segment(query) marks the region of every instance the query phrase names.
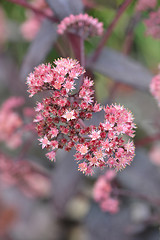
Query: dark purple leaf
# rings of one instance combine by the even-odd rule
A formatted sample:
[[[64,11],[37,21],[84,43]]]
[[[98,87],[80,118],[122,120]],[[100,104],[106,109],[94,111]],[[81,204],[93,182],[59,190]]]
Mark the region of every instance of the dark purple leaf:
[[[91,207],[90,211],[86,219],[86,226],[90,236],[89,235],[89,240],[105,240],[103,239],[115,240],[119,239],[119,235],[121,239],[126,240],[130,240],[131,238],[125,232],[125,230],[128,224],[131,224],[131,220],[129,214],[129,206],[126,206],[125,210],[122,206],[120,212],[114,215],[112,215],[108,213],[102,212],[102,210],[98,207],[97,206],[92,204]]]
[[[159,190],[160,180],[159,169],[151,163],[146,151],[140,149],[136,151],[136,155],[131,165],[132,166],[129,166],[123,171],[119,173],[118,178],[122,185],[132,191],[140,193],[150,197],[156,198],[160,198],[160,194]]]
[[[46,1],[50,7],[53,11],[56,16],[61,20],[65,17],[71,14],[77,15],[78,14],[82,12],[83,12],[83,5],[81,0],[46,0]]]
[[[152,77],[152,74],[144,67],[138,62],[137,62],[129,57],[122,54],[114,50],[108,48],[104,48],[99,58],[93,63],[88,67],[90,67],[95,71],[99,72],[116,81],[119,82],[130,85],[138,89],[143,90],[147,90]]]
[[[26,55],[23,63],[20,75],[21,75],[21,79],[25,80],[24,79],[28,73],[30,73],[33,69],[33,68],[39,64],[43,61],[50,50],[53,46],[55,42],[57,39],[57,25],[48,20],[45,20],[42,25],[37,35],[31,44]]]
[[[72,151],[68,153],[64,152],[60,152],[60,159],[58,159],[56,165],[55,169],[53,173],[52,181],[53,203],[56,210],[59,215],[63,215],[66,205],[70,199],[72,199],[79,189],[80,185],[82,181],[83,174],[78,172],[78,167],[74,159],[74,152]]]

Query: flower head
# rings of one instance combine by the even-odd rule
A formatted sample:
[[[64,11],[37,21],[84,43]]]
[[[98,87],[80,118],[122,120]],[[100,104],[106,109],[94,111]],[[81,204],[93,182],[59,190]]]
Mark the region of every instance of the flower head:
[[[71,15],[63,19],[59,25],[58,24],[58,28],[57,32],[61,35],[64,34],[65,31],[71,31],[78,34],[83,31],[83,36],[85,37],[97,35],[102,35],[103,31],[103,23],[98,21],[98,19],[92,17],[87,14],[80,14],[78,15]]]
[[[93,167],[103,167],[108,166],[117,170],[121,170],[132,162],[134,155],[134,145],[132,141],[127,141],[123,138],[123,134],[133,138],[134,134],[135,125],[133,122],[134,119],[131,112],[117,104],[101,108],[100,104],[93,102],[93,96],[94,92],[93,87],[93,81],[87,77],[84,77],[83,82],[78,92],[72,94],[72,89],[74,89],[75,80],[84,73],[84,70],[76,60],[62,58],[54,61],[55,66],[53,68],[50,64],[46,65],[43,64],[36,68],[34,72],[29,75],[27,82],[28,82],[29,90],[32,95],[39,91],[50,90],[51,96],[43,99],[42,103],[38,103],[36,108],[37,114],[35,121],[37,125],[37,130],[40,137],[39,141],[43,148],[47,148],[50,152],[46,156],[51,160],[55,159],[56,150],[64,148],[68,152],[74,147],[76,151],[75,157],[78,163],[78,169],[86,174],[93,174]],[[92,113],[104,110],[104,122],[102,122],[97,126],[93,125],[86,127],[83,121],[92,118]]]

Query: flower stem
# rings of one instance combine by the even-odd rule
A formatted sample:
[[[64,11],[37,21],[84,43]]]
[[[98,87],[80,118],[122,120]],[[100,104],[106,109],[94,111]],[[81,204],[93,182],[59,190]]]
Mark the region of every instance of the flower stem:
[[[113,190],[113,194],[120,196],[126,196],[140,199],[150,203],[151,204],[156,206],[160,206],[160,199],[155,199],[145,195],[141,193],[138,193],[123,189],[113,189],[112,192]]]
[[[129,5],[133,0],[125,0],[125,1],[118,10],[116,15],[112,22],[107,29],[102,38],[93,55],[89,61],[89,65],[91,62],[95,62],[96,60],[99,56],[104,46],[108,40],[111,34],[119,19]]]
[[[35,13],[49,19],[54,22],[58,22],[58,19],[56,17],[49,15],[43,11],[37,8],[36,8],[30,4],[23,0],[6,0],[8,1],[21,6],[23,7],[31,10]]]
[[[156,134],[152,136],[150,136],[144,137],[144,138],[137,141],[136,141],[135,145],[137,146],[135,147],[141,147],[148,144],[160,139],[160,133]]]
[[[80,38],[80,62],[81,66],[85,68],[85,58],[84,45],[84,40],[83,36],[81,37]]]
[[[141,13],[138,12],[132,17],[131,18],[128,25],[126,29],[126,34],[123,46],[123,52],[126,56],[127,55],[129,54],[131,50],[133,45],[134,35],[134,30],[136,26],[139,22],[141,19]]]

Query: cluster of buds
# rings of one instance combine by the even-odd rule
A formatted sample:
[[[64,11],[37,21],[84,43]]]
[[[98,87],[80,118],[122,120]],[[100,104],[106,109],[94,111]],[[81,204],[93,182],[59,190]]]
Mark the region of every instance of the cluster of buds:
[[[159,106],[160,106],[160,74],[159,74],[155,76],[154,76],[151,81],[150,86],[150,91],[153,96],[154,96],[157,101]]]
[[[142,12],[140,11],[145,11],[149,9],[154,9],[155,8],[157,4],[157,0],[139,0],[137,4],[136,5],[136,10]]]
[[[96,202],[98,202],[102,211],[108,212],[112,214],[114,214],[118,212],[119,210],[119,202],[116,196],[114,196],[112,189],[113,182],[115,178],[116,174],[115,171],[111,170],[107,170],[105,174],[100,176],[96,182],[93,189],[93,197]]]
[[[5,154],[0,154],[0,178],[1,182],[5,183],[1,186],[15,186],[28,197],[47,197],[49,196],[50,188],[50,183],[49,178],[47,174],[44,170],[37,165],[32,163],[31,162],[26,160],[14,161],[9,158],[10,157],[3,155]]]
[[[98,21],[98,19],[96,18],[94,18],[85,13],[86,14],[72,15],[71,15],[63,19],[58,26],[57,32],[61,35],[65,33],[65,31],[69,31],[80,35],[81,36],[83,35],[84,39],[85,38],[98,35],[99,36],[101,36],[103,33],[103,23]]]
[[[43,64],[35,68],[35,71],[28,76],[27,82],[31,96],[40,91],[47,90],[51,90],[51,96],[46,98],[41,102],[38,102],[35,110],[38,112],[34,122],[37,122],[37,130],[40,137],[39,141],[43,148],[50,150],[46,155],[50,160],[55,161],[56,151],[63,148],[67,151],[69,151],[74,147],[76,151],[75,157],[79,164],[78,169],[86,174],[92,174],[94,167],[102,167],[107,166],[115,168],[118,170],[125,168],[125,166],[130,164],[134,156],[134,145],[132,141],[125,142],[122,138],[122,135],[134,136],[134,131],[135,125],[133,122],[133,117],[131,113],[119,105],[114,105],[103,107],[93,101],[93,96],[94,92],[93,87],[93,81],[86,77],[83,78],[83,82],[78,92],[75,92],[75,80],[79,77],[83,77],[84,70],[76,60],[62,58],[55,61],[54,62],[55,67],[50,64],[45,65]],[[85,126],[84,121],[92,118],[92,113],[101,111],[104,110],[105,118],[104,122],[100,123],[98,127],[94,125],[89,126]]]
[[[156,11],[152,12],[149,14],[149,18],[144,20],[145,26],[146,24],[147,32],[146,30],[147,35],[151,35],[153,38],[160,39],[160,17],[159,19],[160,12],[160,8]]]

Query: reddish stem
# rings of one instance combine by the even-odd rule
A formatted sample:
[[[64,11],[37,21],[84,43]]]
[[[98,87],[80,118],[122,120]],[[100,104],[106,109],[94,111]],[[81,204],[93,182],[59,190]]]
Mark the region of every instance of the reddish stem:
[[[138,193],[123,189],[113,189],[113,194],[121,196],[126,196],[136,198],[141,199],[152,204],[153,205],[160,206],[160,199],[154,199],[141,193]]]
[[[82,119],[79,118],[78,121],[82,128],[86,128],[86,126]]]
[[[14,3],[23,7],[31,10],[35,13],[49,19],[54,22],[58,22],[58,19],[56,17],[49,15],[43,11],[37,8],[36,8],[32,5],[23,0],[6,0],[13,3]]]
[[[126,9],[133,0],[126,0],[121,6],[117,12],[116,16],[115,17],[112,22],[107,29],[99,44],[93,55],[89,61],[89,63],[91,62],[95,62],[96,60],[99,56],[104,46],[108,40],[110,36],[112,33],[112,32],[118,21],[121,16]]]
[[[160,133],[157,133],[159,134],[155,134],[154,136],[149,136],[139,140],[135,143],[136,147],[141,147],[150,143],[152,143],[152,142],[160,139]]]
[[[137,12],[139,13],[137,13],[131,18],[126,30],[126,36],[123,47],[123,53],[126,55],[128,55],[130,52],[132,48],[134,37],[134,30],[136,26],[141,19],[141,13]]]

